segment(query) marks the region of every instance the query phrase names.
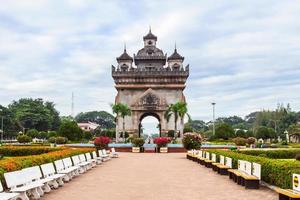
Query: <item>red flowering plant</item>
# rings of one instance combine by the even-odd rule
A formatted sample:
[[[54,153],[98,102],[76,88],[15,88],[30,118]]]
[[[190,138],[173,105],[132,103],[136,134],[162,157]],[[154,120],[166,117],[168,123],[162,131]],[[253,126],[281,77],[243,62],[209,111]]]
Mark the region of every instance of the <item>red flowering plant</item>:
[[[169,142],[171,141],[170,138],[166,137],[159,137],[154,139],[154,143],[156,144],[158,148],[162,147],[166,147]]]
[[[94,145],[95,145],[97,149],[107,149],[108,147],[108,145],[110,142],[111,141],[109,137],[103,136],[99,136],[101,137],[97,137],[94,141]]]

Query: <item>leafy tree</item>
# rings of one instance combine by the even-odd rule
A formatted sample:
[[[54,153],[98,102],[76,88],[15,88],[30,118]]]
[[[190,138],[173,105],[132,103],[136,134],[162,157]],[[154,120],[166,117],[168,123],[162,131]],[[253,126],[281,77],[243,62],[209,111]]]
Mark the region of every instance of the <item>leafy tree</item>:
[[[219,138],[227,140],[230,138],[232,138],[236,135],[234,135],[234,131],[232,127],[229,125],[225,123],[220,123],[222,124],[218,124],[216,128],[215,135],[216,138]]]
[[[194,132],[204,132],[208,130],[209,130],[208,125],[202,120],[190,120],[184,125],[186,125],[192,128]]]
[[[24,98],[17,101],[13,101],[8,107],[11,112],[14,113],[14,119],[21,129],[22,131],[22,128],[31,129],[35,129],[39,131],[46,131],[52,129],[54,121],[54,118],[56,118],[58,114],[54,107],[54,104],[50,102],[46,102],[44,103],[42,99],[38,98],[39,99]]]
[[[92,111],[90,112],[83,112],[78,114],[75,118],[76,121],[81,123],[84,122],[93,122],[99,124],[101,128],[106,129],[110,129],[115,128],[115,120],[114,116],[109,113],[105,111]]]
[[[16,134],[20,129],[17,125],[13,112],[12,112],[7,108],[1,105],[0,106],[0,120],[3,116],[3,120],[4,138],[9,137],[15,136]]]
[[[236,134],[236,137],[247,138],[248,137],[247,132],[244,131],[244,130],[238,129],[240,130],[237,130],[235,134]]]
[[[126,133],[125,135],[125,117],[127,116],[131,116],[131,111],[129,107],[126,104],[119,103],[112,105],[112,107],[113,113],[117,115],[117,120],[119,116],[122,117],[123,121],[123,136],[124,142],[126,138],[125,137]]]
[[[49,110],[51,118],[51,130],[58,130],[58,129],[60,125],[61,120],[60,119],[59,113],[55,108],[55,104],[52,102],[45,102],[45,107]]]
[[[224,117],[218,118],[216,119],[216,123],[225,123],[231,126],[233,126],[239,124],[244,123],[244,121],[241,117],[235,116],[231,116],[229,117]]]
[[[60,136],[68,138],[68,140],[75,141],[80,141],[83,137],[83,132],[80,128],[75,121],[65,120],[61,122],[58,132]]]
[[[294,125],[290,125],[288,129],[289,134],[291,134],[300,135],[300,124],[292,124]]]
[[[27,131],[26,134],[27,135],[31,137],[32,138],[39,138],[39,132],[35,129],[31,129]]]
[[[262,138],[263,139],[275,138],[276,136],[274,129],[263,126],[262,126],[258,128],[256,132],[256,138],[258,139]]]

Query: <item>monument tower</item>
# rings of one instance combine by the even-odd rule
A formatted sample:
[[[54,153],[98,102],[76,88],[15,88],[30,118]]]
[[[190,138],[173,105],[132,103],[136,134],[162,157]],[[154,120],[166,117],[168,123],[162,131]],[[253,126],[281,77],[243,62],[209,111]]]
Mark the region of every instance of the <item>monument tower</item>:
[[[164,114],[169,104],[173,104],[179,101],[185,101],[185,97],[183,93],[186,81],[189,75],[189,65],[183,66],[184,57],[181,56],[177,51],[176,45],[171,56],[167,57],[167,54],[164,54],[162,50],[156,47],[157,37],[153,34],[150,29],[148,34],[143,37],[144,47],[131,57],[127,52],[125,46],[123,54],[116,58],[118,64],[117,67],[112,66],[112,76],[114,80],[116,88],[118,92],[114,102],[126,104],[130,107],[133,115],[125,117],[125,130],[130,134],[140,135],[141,123],[144,118],[148,116],[152,116],[158,119],[159,123],[160,135],[164,137],[169,130],[174,130],[174,119],[172,118],[168,121],[164,118]],[[118,133],[122,132],[122,117],[117,120],[116,129]],[[178,127],[182,127],[184,125],[178,121]]]

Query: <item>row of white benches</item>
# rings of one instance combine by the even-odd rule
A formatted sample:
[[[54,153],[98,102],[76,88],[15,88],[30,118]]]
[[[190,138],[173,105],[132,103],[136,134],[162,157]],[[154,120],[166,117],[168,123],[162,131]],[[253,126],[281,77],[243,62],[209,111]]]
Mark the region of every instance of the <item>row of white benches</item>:
[[[35,166],[16,171],[4,173],[4,176],[9,192],[4,192],[2,185],[0,182],[0,200],[13,200],[18,199],[25,200],[29,200],[29,198],[38,199],[53,189],[57,189],[59,186],[63,186],[64,182],[68,182],[75,177],[100,164],[104,161],[110,160],[111,157],[118,157],[118,154],[113,147],[109,155],[106,150],[99,150],[97,155],[96,151],[88,153],[77,155],[54,161],[54,163],[50,163],[44,164],[40,166]]]
[[[238,160],[238,168],[233,170],[232,158],[223,156],[224,155],[219,155],[219,162],[217,162],[217,156],[216,154],[200,150],[192,150],[187,152],[187,158],[197,162],[200,164],[212,169],[222,175],[229,175],[229,178],[236,182],[238,184],[244,186],[249,189],[258,189],[260,184],[261,176],[261,165],[257,163],[253,163],[246,161],[242,160]]]

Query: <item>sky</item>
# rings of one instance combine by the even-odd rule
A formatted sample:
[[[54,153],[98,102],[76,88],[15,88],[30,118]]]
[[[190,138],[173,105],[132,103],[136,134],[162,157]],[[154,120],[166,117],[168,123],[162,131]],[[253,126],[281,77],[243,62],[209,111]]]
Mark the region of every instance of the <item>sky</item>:
[[[127,51],[131,56],[143,47],[142,37],[147,34],[150,25],[154,34],[158,37],[157,46],[169,55],[173,52],[175,41],[179,53],[185,57],[185,64],[190,64],[190,75],[185,92],[190,114],[193,119],[201,119],[207,121],[212,118],[212,109],[211,102],[216,102],[216,117],[236,115],[243,117],[251,112],[264,109],[275,109],[278,103],[290,103],[292,109],[300,111],[300,2],[296,0],[224,0],[178,1],[174,0],[128,1],[72,0],[0,0],[0,104],[6,106],[14,100],[25,97],[40,98],[54,102],[61,115],[71,115],[71,95],[74,91],[74,101],[75,113],[96,110],[105,110],[111,112],[110,105],[114,100],[116,92],[111,74],[111,64],[116,65],[116,57],[121,54],[125,42],[127,47]]]

